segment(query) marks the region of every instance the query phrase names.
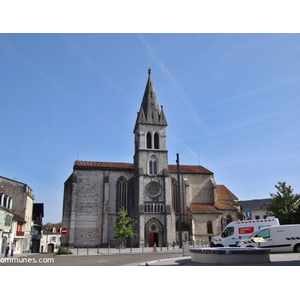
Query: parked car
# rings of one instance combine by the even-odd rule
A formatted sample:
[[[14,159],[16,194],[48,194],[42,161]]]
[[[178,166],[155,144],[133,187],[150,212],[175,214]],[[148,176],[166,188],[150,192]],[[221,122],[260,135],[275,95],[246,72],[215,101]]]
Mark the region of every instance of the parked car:
[[[238,244],[238,246],[243,247],[249,247],[270,248],[270,252],[295,252],[300,253],[300,225],[289,225],[273,226],[269,228],[264,228],[256,232],[246,239],[245,239]]]

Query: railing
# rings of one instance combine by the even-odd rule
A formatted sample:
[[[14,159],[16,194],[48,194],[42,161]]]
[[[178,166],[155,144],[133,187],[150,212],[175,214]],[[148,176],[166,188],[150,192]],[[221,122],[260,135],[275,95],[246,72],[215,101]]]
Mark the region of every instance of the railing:
[[[146,203],[144,206],[144,213],[163,213],[165,212],[165,208],[164,204],[160,203]]]
[[[189,248],[198,248],[209,247],[207,240],[199,240],[195,241],[184,241],[181,249],[178,244],[168,243],[164,247],[160,245],[153,247],[148,246],[142,243],[139,247],[133,247],[130,245],[124,248],[120,246],[112,246],[108,245],[107,247],[91,247],[87,246],[77,247],[69,247],[69,245],[64,246],[62,243],[60,247],[68,249],[68,253],[75,255],[85,255],[114,254],[137,253],[161,252],[179,252],[177,251],[183,252],[183,256],[188,255]]]
[[[24,236],[25,234],[25,232],[21,231],[17,231],[16,234],[18,236]]]

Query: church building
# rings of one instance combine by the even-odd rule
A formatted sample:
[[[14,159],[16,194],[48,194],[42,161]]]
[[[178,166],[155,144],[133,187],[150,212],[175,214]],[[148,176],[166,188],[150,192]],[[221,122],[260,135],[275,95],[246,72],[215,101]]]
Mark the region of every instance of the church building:
[[[224,186],[215,184],[214,173],[199,165],[180,165],[178,183],[177,165],[169,165],[168,160],[167,137],[167,122],[163,107],[159,106],[149,69],[147,82],[144,94],[134,127],[135,150],[133,163],[90,161],[75,161],[72,173],[65,183],[64,192],[62,226],[68,228],[68,234],[62,237],[62,243],[71,247],[103,247],[108,245],[113,246],[119,242],[115,239],[114,224],[118,217],[118,213],[123,206],[128,212],[129,216],[137,222],[134,228],[135,236],[127,241],[133,246],[153,246],[155,242],[157,246],[166,246],[179,241],[179,230],[181,226],[182,240],[197,241],[201,240],[208,241],[211,236],[218,235],[227,223],[238,218],[242,218],[240,207],[237,197]],[[179,204],[178,190],[180,190],[181,218],[179,218]]]

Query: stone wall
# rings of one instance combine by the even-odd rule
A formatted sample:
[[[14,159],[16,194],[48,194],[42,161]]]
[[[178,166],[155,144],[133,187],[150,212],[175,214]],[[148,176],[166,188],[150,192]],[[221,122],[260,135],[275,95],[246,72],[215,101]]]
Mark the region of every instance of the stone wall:
[[[199,240],[203,240],[208,241],[210,236],[211,237],[215,236],[221,233],[221,218],[222,216],[218,214],[194,214],[193,217],[191,237],[191,239],[195,241]],[[213,233],[207,233],[207,224],[208,220],[212,222]]]

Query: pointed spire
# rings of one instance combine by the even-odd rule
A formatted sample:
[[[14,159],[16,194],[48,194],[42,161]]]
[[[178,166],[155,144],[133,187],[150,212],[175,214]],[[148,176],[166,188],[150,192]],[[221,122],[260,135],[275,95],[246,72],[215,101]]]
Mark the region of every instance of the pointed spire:
[[[149,75],[141,105],[140,111],[138,114],[134,131],[136,130],[138,124],[145,124],[158,125],[167,126],[166,118],[165,117],[164,113],[160,110],[156,95],[151,77],[151,70],[149,67],[148,72]]]

